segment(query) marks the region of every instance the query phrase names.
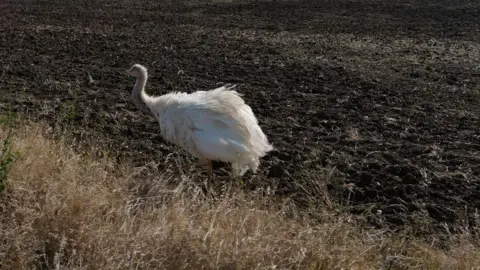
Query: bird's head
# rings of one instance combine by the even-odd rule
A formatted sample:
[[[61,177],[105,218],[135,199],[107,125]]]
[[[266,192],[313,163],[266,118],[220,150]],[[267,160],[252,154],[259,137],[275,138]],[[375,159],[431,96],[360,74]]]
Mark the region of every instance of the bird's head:
[[[134,64],[130,69],[125,72],[128,74],[134,77],[138,77],[143,74],[146,74],[147,70],[146,68],[139,64]]]

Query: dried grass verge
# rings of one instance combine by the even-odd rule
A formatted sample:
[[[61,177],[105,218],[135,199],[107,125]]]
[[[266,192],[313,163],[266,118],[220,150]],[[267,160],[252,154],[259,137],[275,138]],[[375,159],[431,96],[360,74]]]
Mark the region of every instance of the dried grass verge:
[[[450,249],[440,249],[406,236],[392,235],[380,230],[363,230],[350,223],[347,216],[326,215],[324,222],[313,221],[290,204],[275,202],[269,198],[240,191],[230,193],[215,201],[206,198],[198,187],[187,178],[172,180],[173,176],[159,175],[149,178],[138,177],[134,168],[90,155],[78,154],[63,142],[44,136],[46,128],[38,123],[15,128],[11,146],[13,153],[18,153],[18,158],[9,172],[5,190],[0,195],[0,269],[196,269],[200,268],[215,269],[405,269],[472,269],[480,264],[480,250],[471,235],[463,235],[453,240]],[[7,137],[7,128],[4,124],[0,129],[0,141]]]

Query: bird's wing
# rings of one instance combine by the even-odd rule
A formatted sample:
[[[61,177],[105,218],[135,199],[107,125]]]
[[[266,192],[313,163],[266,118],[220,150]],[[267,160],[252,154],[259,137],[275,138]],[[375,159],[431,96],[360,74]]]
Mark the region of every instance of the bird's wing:
[[[250,147],[250,134],[245,122],[234,114],[238,114],[238,108],[231,106],[223,106],[211,99],[208,99],[203,102],[197,101],[178,107],[184,120],[183,126],[188,126],[188,131],[184,134],[187,139],[185,140],[188,144],[192,144],[191,148],[197,149],[201,155],[207,158],[216,160],[231,161],[236,158],[238,154],[248,152]]]
[[[162,134],[164,138],[168,141],[177,145],[181,147],[194,156],[200,158],[201,156],[198,149],[195,141],[194,134],[195,130],[197,129],[195,123],[195,119],[191,117],[192,113],[185,110],[184,106],[180,105],[176,105],[174,106],[170,106],[164,110],[162,114],[159,116],[159,120]]]

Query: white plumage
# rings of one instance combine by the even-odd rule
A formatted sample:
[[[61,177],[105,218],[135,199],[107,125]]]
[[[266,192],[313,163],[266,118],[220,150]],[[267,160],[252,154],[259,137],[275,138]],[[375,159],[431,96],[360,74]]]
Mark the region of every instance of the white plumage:
[[[241,176],[250,168],[255,174],[259,166],[261,156],[274,149],[261,129],[251,107],[246,104],[235,89],[235,85],[224,86],[208,91],[198,91],[190,94],[175,92],[156,97],[149,96],[144,90],[148,76],[146,68],[138,64],[134,64],[127,73],[137,78],[132,94],[133,101],[139,109],[146,113],[152,112],[158,119],[162,135],[166,140],[181,147],[199,160],[195,165],[207,165],[209,180],[212,173],[212,160],[216,160],[231,163],[235,173]]]

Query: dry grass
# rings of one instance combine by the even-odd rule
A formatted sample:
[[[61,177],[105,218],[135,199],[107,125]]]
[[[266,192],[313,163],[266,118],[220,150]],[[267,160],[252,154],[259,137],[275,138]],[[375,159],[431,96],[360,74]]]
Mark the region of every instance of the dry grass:
[[[0,269],[136,269],[196,269],[200,268],[245,269],[288,268],[305,269],[471,269],[480,264],[480,250],[469,235],[463,235],[453,241],[449,249],[436,248],[406,236],[394,235],[378,230],[363,230],[348,222],[348,217],[325,214],[324,222],[312,221],[290,204],[275,202],[268,198],[239,191],[230,193],[215,201],[205,198],[200,189],[189,180],[162,176],[141,178],[130,168],[88,155],[79,155],[63,142],[50,139],[43,135],[45,130],[40,124],[16,128],[13,147],[21,156],[11,171],[7,188],[0,196]],[[0,138],[5,138],[7,128],[1,127]]]

